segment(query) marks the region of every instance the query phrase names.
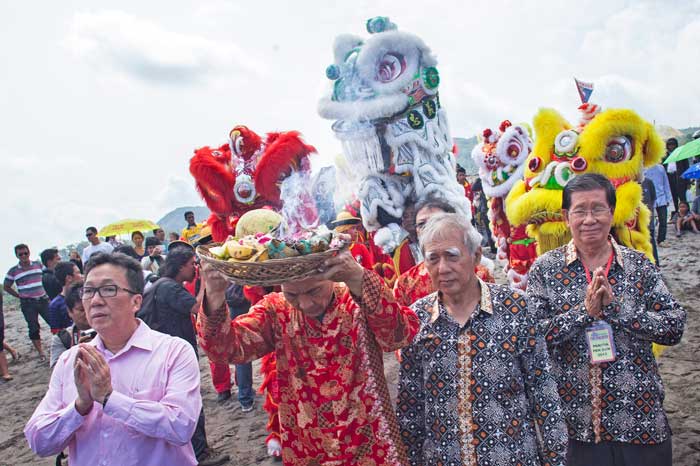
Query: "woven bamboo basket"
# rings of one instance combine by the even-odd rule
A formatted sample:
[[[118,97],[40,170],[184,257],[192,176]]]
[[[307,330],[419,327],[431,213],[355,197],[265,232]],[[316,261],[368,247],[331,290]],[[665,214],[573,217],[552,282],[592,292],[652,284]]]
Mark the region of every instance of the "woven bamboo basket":
[[[205,245],[201,245],[196,248],[196,252],[200,259],[210,264],[234,283],[241,285],[268,286],[278,285],[286,282],[300,280],[319,273],[319,268],[325,260],[335,255],[347,247],[347,245],[321,252],[281,259],[271,259],[259,262],[230,261],[218,259],[210,252],[210,248],[220,246],[222,243],[212,243]]]

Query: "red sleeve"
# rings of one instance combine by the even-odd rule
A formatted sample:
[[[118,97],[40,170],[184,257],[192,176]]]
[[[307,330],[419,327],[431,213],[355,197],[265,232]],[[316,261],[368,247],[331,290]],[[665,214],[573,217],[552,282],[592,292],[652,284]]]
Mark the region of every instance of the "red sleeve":
[[[197,325],[200,345],[212,362],[221,363],[243,364],[258,359],[274,350],[274,331],[273,324],[275,317],[276,295],[269,295],[251,308],[248,313],[231,320],[225,304],[209,316],[204,313],[204,306],[200,308]]]
[[[358,304],[364,313],[369,327],[383,351],[390,352],[403,348],[409,344],[418,331],[420,322],[414,311],[407,307],[400,305],[395,299],[391,291],[377,274],[365,269],[363,280],[361,297],[353,296],[354,301]]]

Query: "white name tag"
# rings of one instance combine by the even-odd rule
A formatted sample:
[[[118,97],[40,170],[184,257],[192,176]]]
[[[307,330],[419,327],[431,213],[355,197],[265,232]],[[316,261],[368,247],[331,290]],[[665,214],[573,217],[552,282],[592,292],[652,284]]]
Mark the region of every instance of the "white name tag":
[[[611,362],[615,360],[615,348],[612,329],[610,325],[603,321],[598,321],[586,330],[586,336],[589,350],[590,360],[592,364],[596,364],[606,362]]]

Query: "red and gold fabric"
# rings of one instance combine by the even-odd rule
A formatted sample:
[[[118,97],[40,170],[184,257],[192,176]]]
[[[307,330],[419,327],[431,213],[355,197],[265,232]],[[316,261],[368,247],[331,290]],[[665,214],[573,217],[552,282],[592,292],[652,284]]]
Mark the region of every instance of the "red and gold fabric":
[[[396,303],[391,292],[377,275],[365,270],[361,296],[353,296],[343,284],[336,284],[332,301],[321,321],[306,316],[286,302],[281,292],[267,295],[246,314],[231,321],[224,306],[208,317],[200,310],[198,328],[201,345],[211,359],[237,364],[249,362],[274,352],[277,359],[277,380],[279,388],[280,430],[283,450],[282,458],[285,465],[344,465],[401,466],[406,464],[407,457],[399,435],[397,422],[384,375],[382,353],[402,348],[412,340],[418,330],[419,322],[415,312]]]

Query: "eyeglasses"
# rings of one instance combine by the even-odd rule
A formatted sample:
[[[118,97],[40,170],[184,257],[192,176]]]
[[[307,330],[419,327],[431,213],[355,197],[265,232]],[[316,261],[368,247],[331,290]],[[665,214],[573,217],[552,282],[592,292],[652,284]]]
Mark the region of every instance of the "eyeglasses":
[[[29,256],[30,253],[26,251],[24,252],[19,252],[17,255],[21,257],[25,256]]]
[[[85,300],[92,299],[96,293],[103,298],[107,298],[116,296],[119,290],[125,291],[131,294],[139,294],[132,290],[115,285],[104,285],[99,287],[83,287],[79,289],[79,295],[81,299]]]
[[[93,236],[95,234],[91,232],[89,232],[84,236],[88,237],[88,238]]]
[[[611,209],[604,207],[597,207],[590,210],[578,210],[569,211],[569,216],[573,219],[584,219],[590,214],[595,218],[602,218],[606,216],[611,213]]]

